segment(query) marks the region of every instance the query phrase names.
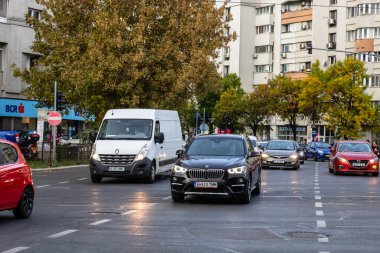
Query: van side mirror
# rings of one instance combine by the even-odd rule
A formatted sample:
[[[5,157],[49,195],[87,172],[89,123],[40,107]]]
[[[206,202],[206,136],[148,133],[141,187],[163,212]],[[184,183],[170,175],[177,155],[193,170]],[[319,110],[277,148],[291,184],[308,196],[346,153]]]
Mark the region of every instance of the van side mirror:
[[[160,132],[159,134],[154,137],[154,139],[155,143],[159,143],[160,144],[164,142],[164,133]]]
[[[94,132],[90,134],[90,140],[93,144],[94,143],[98,134],[98,132]]]
[[[184,150],[182,148],[181,150],[177,150],[176,153],[177,156],[179,157],[183,155],[184,154]]]

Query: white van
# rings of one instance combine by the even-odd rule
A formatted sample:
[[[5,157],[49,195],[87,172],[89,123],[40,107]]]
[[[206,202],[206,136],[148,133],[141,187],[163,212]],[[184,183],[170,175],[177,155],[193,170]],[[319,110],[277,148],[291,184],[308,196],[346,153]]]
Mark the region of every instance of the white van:
[[[152,183],[154,182],[156,174],[162,172],[170,170],[172,165],[177,159],[176,151],[183,148],[182,132],[178,114],[176,111],[149,109],[115,109],[107,111],[102,123],[94,144],[90,160],[90,167],[91,179],[93,183],[100,183],[103,177],[137,177],[146,178],[147,182]]]

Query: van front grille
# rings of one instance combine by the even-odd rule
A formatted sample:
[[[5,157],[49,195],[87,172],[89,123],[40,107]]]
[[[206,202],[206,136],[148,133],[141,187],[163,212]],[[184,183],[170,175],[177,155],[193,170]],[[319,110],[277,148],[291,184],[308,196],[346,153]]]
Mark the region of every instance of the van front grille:
[[[109,165],[118,164],[128,165],[132,163],[136,155],[111,155],[101,154],[99,155],[102,163],[105,164]]]
[[[209,170],[201,169],[190,169],[189,171],[189,175],[191,178],[204,179],[219,179],[223,178],[225,171],[221,169],[207,169]]]

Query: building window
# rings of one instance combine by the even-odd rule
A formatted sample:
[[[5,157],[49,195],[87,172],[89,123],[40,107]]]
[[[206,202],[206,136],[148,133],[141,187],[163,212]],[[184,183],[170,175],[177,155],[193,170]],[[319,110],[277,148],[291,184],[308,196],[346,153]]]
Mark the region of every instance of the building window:
[[[229,66],[227,65],[228,66],[224,66],[223,71],[223,75],[225,78],[228,74],[229,76]]]
[[[273,12],[273,6],[268,6],[264,7],[256,8],[257,12],[257,15],[268,14],[272,14]]]
[[[281,52],[287,53],[290,52],[290,48],[289,44],[282,44],[281,47]]]
[[[350,42],[355,41],[356,37],[356,31],[354,30],[350,31],[347,31],[347,42]]]
[[[291,32],[290,28],[290,24],[285,24],[287,25],[282,25],[282,33],[286,33]]]
[[[28,8],[28,15],[29,17],[33,17],[35,19],[40,20],[41,18],[41,11],[39,10],[34,9],[30,8]]]
[[[337,5],[337,0],[330,0],[330,5]]]
[[[336,43],[336,33],[329,33],[329,38],[328,39],[329,43]]]
[[[224,56],[225,60],[229,60],[230,56],[230,47],[225,47],[224,50]]]
[[[331,65],[335,64],[336,62],[336,56],[329,56],[328,59],[328,64]]]
[[[305,22],[301,22],[301,30],[308,30],[312,28],[312,21],[309,21]]]
[[[7,16],[7,0],[0,0],[0,18],[6,18]]]
[[[255,48],[255,52],[258,53],[272,53],[273,51],[273,45],[266,45],[262,46],[256,46]]]
[[[330,16],[329,22],[329,26],[336,26],[337,16],[337,11],[335,10],[331,11],[330,10],[329,18]]]
[[[225,36],[229,36],[230,34],[230,27],[226,26],[228,27],[225,27]]]
[[[272,65],[266,64],[268,65],[255,65],[255,72],[258,73],[263,73],[272,72]]]
[[[284,73],[289,71],[289,64],[281,64],[281,72],[283,72]]]
[[[226,22],[230,21],[230,13],[231,9],[230,8],[226,8],[225,11],[225,20]]]
[[[372,75],[371,78],[371,87],[380,87],[380,75]]]
[[[275,32],[274,31],[274,26],[272,25],[265,25],[261,26],[256,26],[256,34],[271,33]]]
[[[305,62],[305,65],[306,71],[310,71],[311,69],[311,62]]]

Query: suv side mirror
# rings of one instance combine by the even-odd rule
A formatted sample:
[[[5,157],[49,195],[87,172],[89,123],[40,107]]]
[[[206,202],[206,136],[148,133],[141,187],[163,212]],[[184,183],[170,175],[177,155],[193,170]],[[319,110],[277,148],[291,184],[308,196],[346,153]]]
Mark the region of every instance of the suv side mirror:
[[[161,132],[156,136],[154,138],[155,143],[159,143],[160,144],[164,142],[164,134]]]

